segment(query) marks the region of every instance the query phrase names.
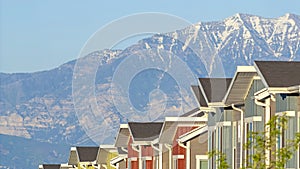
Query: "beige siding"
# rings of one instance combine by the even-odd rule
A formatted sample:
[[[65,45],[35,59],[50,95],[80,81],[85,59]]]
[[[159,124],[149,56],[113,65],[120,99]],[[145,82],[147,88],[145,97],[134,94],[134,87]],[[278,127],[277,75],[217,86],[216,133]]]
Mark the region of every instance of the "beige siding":
[[[119,169],[126,169],[126,161],[124,159],[123,161],[119,163]]]
[[[162,166],[163,164],[163,169],[169,169],[169,151],[164,151],[163,154],[163,163]]]
[[[190,141],[191,151],[191,169],[195,169],[196,167],[196,155],[207,155],[208,149],[208,133],[205,133],[200,136],[196,137]]]

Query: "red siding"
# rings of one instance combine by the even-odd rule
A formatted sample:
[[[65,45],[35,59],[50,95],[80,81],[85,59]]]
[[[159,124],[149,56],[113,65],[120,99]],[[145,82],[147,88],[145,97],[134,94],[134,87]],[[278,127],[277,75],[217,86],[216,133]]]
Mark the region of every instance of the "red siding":
[[[137,161],[131,161],[131,169],[138,169],[139,168],[138,165],[138,158]]]
[[[152,169],[153,167],[153,162],[152,164],[153,160],[147,160],[146,163],[146,169]]]
[[[196,128],[197,127],[178,127],[173,141],[173,153],[171,154],[176,155],[184,155],[184,157],[186,153],[186,150],[178,145],[177,140],[180,136]],[[184,169],[186,168],[185,159],[185,157],[184,158],[184,159],[178,159],[178,168],[180,169]]]
[[[134,157],[138,157],[138,152],[134,151],[131,146],[131,145],[133,141],[131,136],[128,143],[128,158]]]
[[[177,140],[179,137],[180,136],[196,128],[197,127],[178,127],[173,141],[173,155],[185,155],[185,149],[179,146],[177,142]]]
[[[142,157],[151,156],[152,158],[153,154],[153,148],[150,146],[142,146]]]

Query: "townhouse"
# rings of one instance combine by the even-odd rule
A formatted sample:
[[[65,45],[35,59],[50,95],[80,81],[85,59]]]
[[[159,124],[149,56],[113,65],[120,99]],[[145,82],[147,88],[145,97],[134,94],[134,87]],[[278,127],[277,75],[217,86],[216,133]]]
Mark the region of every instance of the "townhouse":
[[[233,168],[239,168],[245,166],[252,161],[251,157],[247,162],[246,159],[255,153],[255,149],[251,148],[246,150],[244,146],[247,139],[247,134],[251,132],[257,132],[266,131],[266,138],[269,132],[265,126],[269,121],[272,116],[286,114],[288,117],[288,130],[282,135],[278,136],[277,146],[269,150],[265,150],[266,160],[266,165],[270,165],[270,160],[276,160],[275,151],[284,146],[284,142],[295,137],[295,135],[299,130],[299,92],[300,78],[299,74],[300,70],[300,62],[256,61],[254,66],[238,66],[236,72],[228,90],[222,102],[231,110],[229,110],[223,114],[224,119],[230,120],[232,128],[228,133],[222,133],[225,135],[218,138],[217,142],[221,142],[221,146],[226,146],[226,142],[223,142],[226,136],[232,135],[231,146],[232,155],[226,153],[228,161],[232,161],[231,166]],[[286,168],[299,168],[299,149],[293,156],[291,160],[286,164]],[[219,151],[221,149],[217,147]]]
[[[158,144],[160,148],[160,160],[159,162],[161,167],[158,169],[190,169],[192,162],[194,166],[195,161],[190,159],[194,159],[195,154],[194,153],[194,147],[189,146],[192,145],[186,140],[180,140],[180,137],[189,132],[199,127],[204,127],[207,122],[207,117],[200,110],[196,109],[197,111],[193,110],[180,117],[166,117],[160,134],[159,138],[152,143]],[[205,149],[208,146],[204,144],[200,147]],[[199,153],[201,153],[202,149],[199,149]],[[201,146],[201,142],[197,142],[200,144]],[[192,152],[192,157],[190,156]]]
[[[300,62],[266,61],[256,61],[253,66],[238,66],[233,78],[199,78],[199,84],[191,87],[198,104],[198,107],[178,117],[165,117],[164,122],[130,122],[127,124],[121,124],[114,145],[101,145],[98,147],[72,147],[70,153],[68,164],[54,165],[40,165],[39,169],[54,168],[83,168],[108,169],[112,168],[121,169],[206,169],[217,169],[219,166],[217,156],[209,159],[207,153],[211,151],[216,150],[226,155],[226,161],[232,169],[242,168],[251,163],[252,158],[247,158],[256,153],[254,148],[245,149],[244,145],[248,139],[249,132],[256,132],[267,131],[265,136],[268,137],[269,130],[265,126],[271,118],[276,115],[280,116],[284,115],[288,118],[287,123],[288,130],[284,130],[282,135],[278,135],[276,142],[276,146],[269,150],[265,150],[266,164],[269,165],[271,160],[276,160],[277,156],[273,154],[280,148],[286,146],[286,141],[295,138],[296,133],[300,132]],[[285,168],[300,168],[300,150],[298,149],[287,163]]]

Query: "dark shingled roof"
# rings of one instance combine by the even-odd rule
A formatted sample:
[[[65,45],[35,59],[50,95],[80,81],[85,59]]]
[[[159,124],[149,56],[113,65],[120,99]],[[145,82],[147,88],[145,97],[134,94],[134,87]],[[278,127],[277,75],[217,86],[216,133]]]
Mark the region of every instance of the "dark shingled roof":
[[[60,169],[60,166],[62,165],[58,164],[43,164],[43,169]]]
[[[204,91],[204,93],[209,103],[216,102],[222,102],[223,99],[226,93],[232,79],[233,78],[199,78],[200,83]]]
[[[76,147],[79,158],[79,161],[82,162],[94,161],[96,160],[99,148],[100,147]]]
[[[128,124],[130,129],[133,136],[134,141],[151,141],[159,137],[160,132],[163,125],[163,123],[161,122],[153,122],[143,123],[133,122],[129,122]]]
[[[300,62],[298,61],[294,61],[290,62],[286,61],[255,61],[255,63],[256,67],[261,74],[265,80],[269,88],[270,87],[289,87],[293,86],[300,85]]]
[[[203,112],[195,113],[201,109],[198,108],[196,108],[180,116],[181,117],[200,117],[204,115],[204,113]]]
[[[191,86],[194,94],[197,100],[201,107],[208,107],[208,106],[204,97],[199,86],[193,86],[195,85]]]

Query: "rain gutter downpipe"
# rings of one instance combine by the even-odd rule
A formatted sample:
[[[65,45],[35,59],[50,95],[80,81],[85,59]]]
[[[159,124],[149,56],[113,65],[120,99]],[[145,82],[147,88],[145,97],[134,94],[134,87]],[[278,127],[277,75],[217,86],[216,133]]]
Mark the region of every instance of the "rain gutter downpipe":
[[[240,126],[241,124],[241,136],[240,140],[241,138],[240,142],[241,144],[240,151],[240,155],[243,156],[243,147],[244,141],[243,139],[244,135],[243,137],[244,133],[244,111],[242,109],[235,107],[235,105],[233,104],[231,105],[234,110],[239,111],[241,115],[241,119],[240,124],[241,122]],[[243,159],[241,156],[240,161],[240,168],[242,168],[243,164]]]

